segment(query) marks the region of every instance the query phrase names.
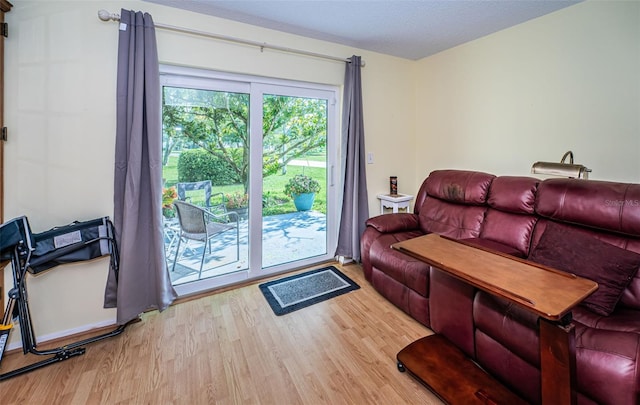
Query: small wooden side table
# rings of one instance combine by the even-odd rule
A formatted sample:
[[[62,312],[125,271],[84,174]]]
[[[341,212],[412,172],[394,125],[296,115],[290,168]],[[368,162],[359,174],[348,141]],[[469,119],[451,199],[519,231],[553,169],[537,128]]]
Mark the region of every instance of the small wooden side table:
[[[413,195],[399,194],[394,195],[388,194],[378,194],[377,197],[380,201],[380,214],[384,214],[385,208],[391,208],[393,213],[398,213],[400,209],[402,209],[409,213],[409,206],[410,202],[413,198]]]

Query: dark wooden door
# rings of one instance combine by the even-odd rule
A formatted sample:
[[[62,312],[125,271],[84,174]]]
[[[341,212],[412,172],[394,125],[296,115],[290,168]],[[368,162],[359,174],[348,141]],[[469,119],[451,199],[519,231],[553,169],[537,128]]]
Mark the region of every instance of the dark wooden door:
[[[0,0],[0,15],[1,31],[3,35],[0,35],[0,128],[4,128],[4,100],[3,96],[4,92],[4,38],[8,28],[4,25],[5,21],[5,13],[9,12],[12,6],[7,0]],[[4,149],[4,140],[0,140],[0,223],[4,223]],[[4,311],[4,302],[6,294],[4,287],[4,269],[7,263],[0,263],[0,286],[0,311]]]

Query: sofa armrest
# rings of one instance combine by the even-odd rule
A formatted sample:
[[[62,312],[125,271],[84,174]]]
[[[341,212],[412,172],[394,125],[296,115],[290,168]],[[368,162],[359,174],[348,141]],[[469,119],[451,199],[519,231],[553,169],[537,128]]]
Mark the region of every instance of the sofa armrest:
[[[366,226],[371,227],[382,233],[392,233],[396,232],[418,230],[420,229],[419,225],[418,216],[412,213],[397,213],[395,214],[391,214],[381,215],[370,218],[365,222]]]

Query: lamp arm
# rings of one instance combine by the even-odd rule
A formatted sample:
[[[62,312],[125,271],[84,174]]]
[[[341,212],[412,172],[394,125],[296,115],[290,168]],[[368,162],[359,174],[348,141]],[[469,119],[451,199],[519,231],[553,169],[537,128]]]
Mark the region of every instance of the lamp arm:
[[[570,164],[574,164],[574,159],[573,152],[570,150],[563,155],[563,156],[560,163],[564,163],[568,155],[570,159]]]

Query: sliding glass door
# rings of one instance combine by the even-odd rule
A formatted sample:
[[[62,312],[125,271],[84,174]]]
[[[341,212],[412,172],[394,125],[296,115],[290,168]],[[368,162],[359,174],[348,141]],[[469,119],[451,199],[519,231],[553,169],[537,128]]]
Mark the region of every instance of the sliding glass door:
[[[303,91],[271,87],[262,89],[263,117],[262,129],[263,194],[262,215],[263,219],[262,234],[262,267],[267,268],[327,255],[327,125],[328,99],[301,95]]]
[[[163,158],[165,242],[169,272],[178,292],[185,294],[261,276],[330,259],[335,248],[336,189],[333,177],[334,162],[337,157],[336,89],[323,86],[173,67],[163,67],[161,78],[163,94]],[[191,229],[194,214],[203,227],[203,236]]]

